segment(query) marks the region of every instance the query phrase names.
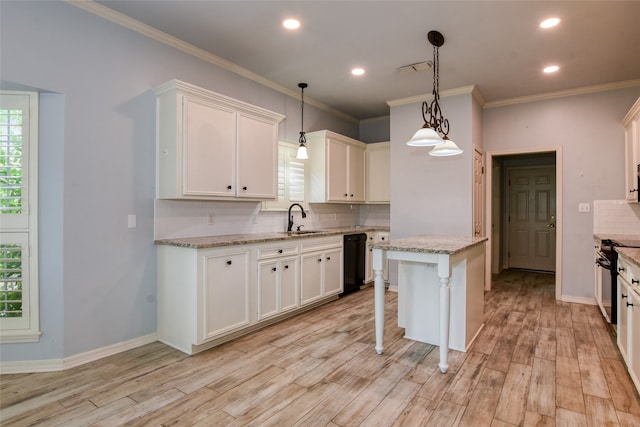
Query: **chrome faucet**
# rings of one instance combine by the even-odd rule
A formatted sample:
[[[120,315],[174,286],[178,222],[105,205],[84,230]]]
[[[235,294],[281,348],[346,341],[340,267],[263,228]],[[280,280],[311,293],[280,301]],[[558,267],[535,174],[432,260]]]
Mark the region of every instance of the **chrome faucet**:
[[[293,223],[292,209],[294,206],[298,206],[300,208],[301,212],[302,218],[306,218],[306,214],[302,206],[298,203],[292,203],[288,210],[288,223],[287,232],[291,232],[292,231]]]

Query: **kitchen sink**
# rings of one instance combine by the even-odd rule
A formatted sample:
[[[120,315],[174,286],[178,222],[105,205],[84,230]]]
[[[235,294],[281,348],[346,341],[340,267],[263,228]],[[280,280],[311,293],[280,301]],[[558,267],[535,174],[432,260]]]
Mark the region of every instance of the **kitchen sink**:
[[[299,231],[291,231],[285,232],[283,233],[291,236],[294,235],[306,235],[320,233],[326,232],[322,230],[301,230]]]

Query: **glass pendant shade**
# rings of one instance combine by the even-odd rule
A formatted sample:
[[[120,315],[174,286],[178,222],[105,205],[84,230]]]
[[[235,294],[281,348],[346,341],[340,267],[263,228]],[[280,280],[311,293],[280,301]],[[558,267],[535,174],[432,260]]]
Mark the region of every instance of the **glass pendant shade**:
[[[409,146],[420,147],[436,146],[442,144],[444,141],[433,128],[429,127],[426,123],[422,128],[420,128],[406,144]]]
[[[452,156],[462,154],[463,150],[458,147],[455,143],[447,138],[446,137],[443,143],[434,147],[429,153],[429,155],[434,156]]]
[[[300,144],[297,151],[296,158],[301,160],[308,159],[308,155],[306,146],[302,144]]]

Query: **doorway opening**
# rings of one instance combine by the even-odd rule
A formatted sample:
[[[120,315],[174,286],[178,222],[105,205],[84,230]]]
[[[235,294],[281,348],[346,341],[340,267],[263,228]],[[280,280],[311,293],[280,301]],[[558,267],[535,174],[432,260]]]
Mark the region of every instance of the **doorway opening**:
[[[487,166],[491,168],[491,173],[487,174],[487,218],[489,227],[487,253],[486,278],[487,289],[491,289],[492,276],[510,269],[548,273],[555,275],[556,300],[561,298],[561,215],[562,165],[560,147],[522,152],[497,152],[487,153]]]

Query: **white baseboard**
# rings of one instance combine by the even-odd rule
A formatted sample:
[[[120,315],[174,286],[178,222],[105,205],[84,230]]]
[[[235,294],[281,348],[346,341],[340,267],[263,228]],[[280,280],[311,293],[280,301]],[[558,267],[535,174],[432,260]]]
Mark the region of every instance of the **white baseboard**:
[[[38,360],[7,362],[0,362],[0,374],[6,374],[29,373],[59,371],[68,369],[109,356],[151,343],[157,341],[157,334],[153,333],[145,336],[140,337],[87,352],[62,359]]]

